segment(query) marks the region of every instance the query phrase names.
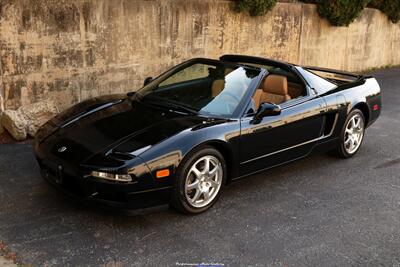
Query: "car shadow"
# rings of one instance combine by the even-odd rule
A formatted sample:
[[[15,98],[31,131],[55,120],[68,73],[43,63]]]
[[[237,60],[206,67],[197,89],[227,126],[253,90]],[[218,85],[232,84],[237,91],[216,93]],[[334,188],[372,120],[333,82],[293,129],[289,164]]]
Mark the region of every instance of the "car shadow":
[[[211,209],[204,213],[193,216],[182,214],[167,205],[151,208],[130,210],[111,207],[100,204],[74,198],[58,192],[42,178],[35,178],[40,180],[39,185],[42,189],[42,194],[35,196],[37,204],[47,208],[50,213],[57,216],[73,216],[79,219],[84,214],[83,218],[91,217],[95,218],[99,221],[107,221],[111,219],[114,225],[122,228],[125,226],[130,228],[137,223],[141,225],[143,221],[154,222],[158,224],[168,221],[170,223],[181,220],[189,220],[193,217],[207,218],[219,214],[224,214],[228,216],[231,211],[236,212],[238,206],[242,207],[248,205],[250,209],[253,197],[257,198],[260,194],[269,197],[261,199],[268,205],[268,198],[274,199],[284,191],[288,191],[288,187],[296,187],[303,183],[308,183],[312,179],[317,179],[312,173],[315,162],[328,166],[336,167],[338,163],[336,159],[326,155],[316,154],[309,157],[274,168],[228,183],[220,199]],[[35,176],[40,177],[38,169]],[[41,212],[46,213],[45,208]]]

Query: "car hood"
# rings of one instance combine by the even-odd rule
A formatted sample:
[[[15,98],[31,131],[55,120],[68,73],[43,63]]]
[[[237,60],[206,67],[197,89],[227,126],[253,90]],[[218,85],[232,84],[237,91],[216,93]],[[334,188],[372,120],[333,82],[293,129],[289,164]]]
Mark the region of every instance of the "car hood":
[[[100,98],[87,104],[80,104],[50,121],[42,128],[37,141],[49,153],[69,162],[85,164],[93,164],[97,162],[107,163],[106,157],[110,166],[118,164],[115,159],[122,161],[138,155],[142,151],[171,136],[200,124],[206,119],[201,116],[184,114],[138,101],[133,101],[128,98],[123,99],[116,97],[106,99]]]

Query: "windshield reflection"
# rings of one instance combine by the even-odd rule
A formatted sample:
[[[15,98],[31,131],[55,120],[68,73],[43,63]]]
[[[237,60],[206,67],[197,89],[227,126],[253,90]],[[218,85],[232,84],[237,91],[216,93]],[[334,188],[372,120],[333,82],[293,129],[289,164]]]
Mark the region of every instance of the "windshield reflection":
[[[169,73],[161,76],[137,92],[142,101],[156,101],[159,106],[163,105],[169,108],[185,107],[187,111],[197,111],[203,114],[208,114],[222,116],[230,116],[235,112],[253,80],[260,74],[260,70],[254,68],[232,64],[227,64],[217,61],[208,61],[205,63],[199,62],[194,62]]]

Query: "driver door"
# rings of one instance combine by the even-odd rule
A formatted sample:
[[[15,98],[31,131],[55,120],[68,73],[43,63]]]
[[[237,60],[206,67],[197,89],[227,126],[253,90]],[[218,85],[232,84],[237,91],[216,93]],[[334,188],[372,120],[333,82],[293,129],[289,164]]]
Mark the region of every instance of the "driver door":
[[[281,113],[278,115],[264,117],[260,123],[255,124],[253,120],[253,115],[242,117],[241,122],[240,153],[241,157],[240,162],[240,174],[244,175],[252,173],[278,165],[307,155],[311,150],[322,134],[323,124],[323,115],[326,104],[322,98],[311,96],[306,96],[292,102],[290,101],[281,105]]]

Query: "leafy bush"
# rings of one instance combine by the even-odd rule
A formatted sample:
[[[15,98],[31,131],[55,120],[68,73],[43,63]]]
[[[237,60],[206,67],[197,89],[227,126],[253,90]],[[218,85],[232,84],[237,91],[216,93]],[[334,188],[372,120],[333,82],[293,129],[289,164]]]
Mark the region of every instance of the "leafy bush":
[[[390,20],[394,23],[398,22],[400,19],[400,0],[371,0],[368,6],[379,9],[387,15]]]
[[[355,19],[360,13],[367,3],[369,7],[379,9],[386,14],[391,21],[395,23],[400,20],[400,0],[364,0],[360,1],[342,0],[301,0],[302,2],[309,3],[318,4],[318,11],[321,16],[326,18],[334,25],[347,25]]]
[[[386,14],[391,21],[395,23],[400,20],[400,0],[299,0],[305,3],[317,4],[317,10],[320,16],[327,19],[333,26],[347,26],[356,19],[367,5],[370,7],[379,9]],[[266,14],[269,11],[277,4],[277,0],[236,0],[234,3],[234,9],[238,12],[248,12],[252,16],[258,16]]]
[[[352,22],[360,15],[361,11],[365,8],[369,1],[367,0],[328,0],[330,1],[324,0],[316,0],[317,4],[317,10],[320,16],[328,19],[331,24],[335,26],[348,26]]]
[[[248,11],[251,16],[258,16],[266,14],[269,11],[276,5],[277,1],[278,0],[236,0],[234,3],[234,9],[238,12],[244,12]]]

